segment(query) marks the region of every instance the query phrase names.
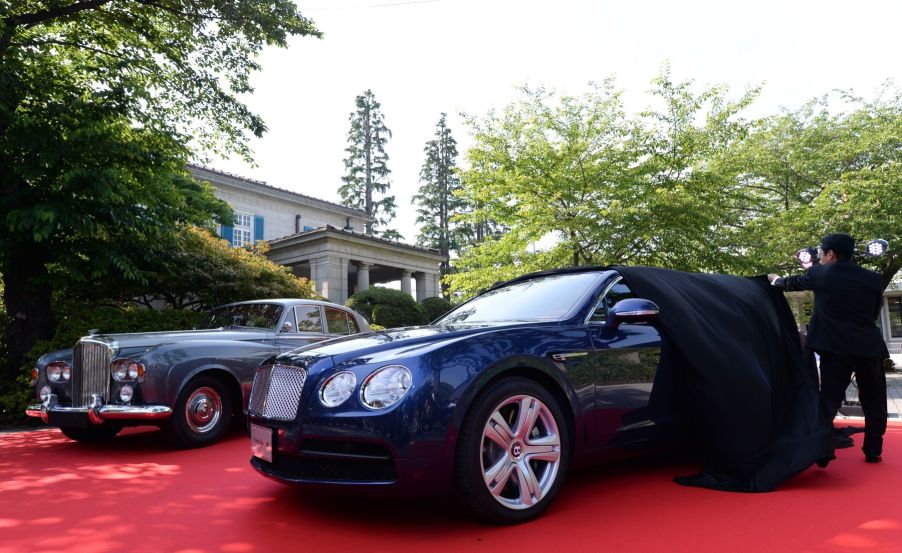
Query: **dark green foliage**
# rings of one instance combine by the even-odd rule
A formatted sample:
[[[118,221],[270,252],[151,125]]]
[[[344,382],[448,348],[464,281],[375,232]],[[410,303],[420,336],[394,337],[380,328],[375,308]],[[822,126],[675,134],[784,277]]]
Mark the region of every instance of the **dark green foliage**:
[[[155,249],[175,246],[177,227],[186,223],[204,226],[231,220],[231,210],[185,170],[187,160],[199,157],[189,144],[200,148],[200,154],[235,152],[248,158],[247,138],[265,131],[263,120],[249,111],[239,98],[251,92],[249,77],[259,66],[255,60],[265,45],[285,46],[289,36],[320,34],[290,0],[138,0],[130,3],[107,0],[24,0],[0,3],[0,270],[5,280],[4,302],[9,313],[16,315],[7,326],[7,379],[13,379],[36,340],[51,337],[54,326],[50,300],[60,282],[114,284],[123,280],[146,284]]]
[[[347,175],[342,177],[344,184],[338,189],[344,205],[365,211],[367,215],[375,218],[375,223],[367,223],[365,233],[393,240],[401,240],[402,236],[396,230],[383,228],[395,217],[396,204],[394,195],[386,195],[390,187],[389,175],[391,171],[387,167],[388,156],[385,151],[385,145],[391,137],[391,132],[385,125],[380,103],[376,99],[370,89],[355,99],[356,111],[351,113],[349,117],[351,127],[348,133],[348,146],[345,150],[349,156],[344,160]],[[374,198],[376,193],[383,195],[381,199]]]
[[[405,326],[425,324],[428,322],[424,310],[409,294],[396,290],[378,287],[373,287],[353,295],[346,301],[345,305],[363,315],[367,320],[384,327],[389,328],[397,326]],[[379,312],[380,308],[389,307],[394,308],[382,310],[382,316],[385,317],[385,321],[379,319]],[[388,324],[389,320],[393,324]]]
[[[452,306],[451,302],[443,298],[437,297],[429,297],[431,298],[426,298],[420,302],[422,306],[427,318],[430,322],[434,321],[446,313],[451,310]]]
[[[124,304],[159,305],[159,300],[174,308],[208,309],[230,302],[281,297],[292,298],[317,298],[309,280],[294,275],[290,268],[273,263],[264,256],[268,246],[261,241],[252,248],[234,248],[207,229],[185,226],[179,229],[175,246],[152,250],[146,272],[146,282],[122,281],[112,285],[101,286],[101,282],[91,283],[87,286],[70,286],[65,289],[67,298],[90,299],[103,303],[111,300]]]
[[[468,243],[474,243],[475,225],[455,220],[455,216],[465,213],[467,206],[466,202],[460,194],[461,186],[456,164],[457,152],[456,143],[446,122],[446,114],[442,113],[436,127],[435,138],[427,142],[424,150],[426,157],[420,173],[421,185],[417,194],[413,196],[411,202],[417,205],[417,223],[421,225],[417,240],[417,245],[438,250],[446,259],[441,263],[440,273],[443,278],[449,271],[449,259],[452,252],[459,255],[461,248]],[[443,284],[442,294],[447,296],[447,286]]]

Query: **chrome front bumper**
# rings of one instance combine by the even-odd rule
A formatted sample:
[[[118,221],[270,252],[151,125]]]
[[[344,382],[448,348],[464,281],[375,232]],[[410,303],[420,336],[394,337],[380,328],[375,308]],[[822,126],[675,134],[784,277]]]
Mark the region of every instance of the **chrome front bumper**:
[[[57,396],[52,394],[44,403],[27,406],[26,415],[32,417],[41,418],[45,423],[49,423],[50,415],[55,413],[68,414],[85,414],[92,424],[98,425],[108,420],[124,420],[158,422],[171,418],[172,410],[169,406],[155,405],[104,405],[101,398],[95,394],[92,399],[92,405],[88,407],[65,407],[58,405]]]

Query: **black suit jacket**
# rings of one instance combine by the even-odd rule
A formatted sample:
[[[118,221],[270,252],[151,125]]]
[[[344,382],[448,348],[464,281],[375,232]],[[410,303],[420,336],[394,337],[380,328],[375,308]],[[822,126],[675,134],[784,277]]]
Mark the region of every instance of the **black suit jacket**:
[[[815,265],[808,270],[807,274],[780,279],[774,284],[790,291],[814,290],[815,304],[806,339],[806,347],[816,351],[846,355],[883,358],[888,357],[886,345],[875,322],[883,305],[883,292],[879,274],[856,265],[848,261],[839,261],[829,265]]]

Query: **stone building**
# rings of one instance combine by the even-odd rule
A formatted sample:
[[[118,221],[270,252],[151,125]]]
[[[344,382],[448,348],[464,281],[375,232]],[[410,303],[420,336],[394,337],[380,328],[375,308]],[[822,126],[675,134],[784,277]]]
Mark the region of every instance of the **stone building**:
[[[231,205],[235,214],[235,225],[221,227],[219,234],[237,247],[263,240],[271,245],[267,256],[274,262],[291,267],[295,274],[313,280],[319,293],[331,301],[342,303],[351,295],[372,285],[400,280],[401,290],[411,294],[418,300],[439,295],[439,267],[444,257],[437,251],[364,235],[365,224],[372,219],[365,212],[272,186],[262,182],[199,166],[188,166],[197,180],[208,182],[215,188],[215,195]]]

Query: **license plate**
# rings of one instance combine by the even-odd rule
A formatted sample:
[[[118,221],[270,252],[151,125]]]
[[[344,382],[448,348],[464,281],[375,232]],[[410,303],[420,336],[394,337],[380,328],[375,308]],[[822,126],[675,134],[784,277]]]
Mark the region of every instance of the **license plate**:
[[[272,463],[272,429],[251,423],[250,427],[252,455],[268,462]]]

